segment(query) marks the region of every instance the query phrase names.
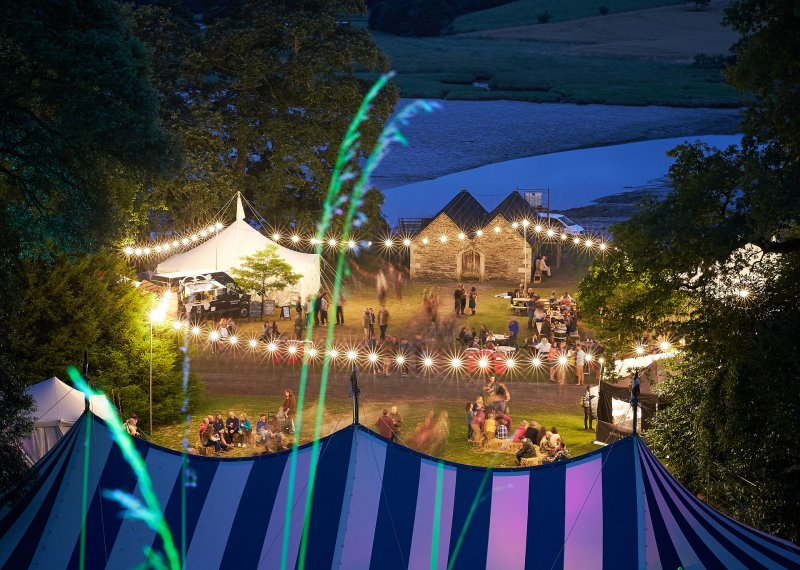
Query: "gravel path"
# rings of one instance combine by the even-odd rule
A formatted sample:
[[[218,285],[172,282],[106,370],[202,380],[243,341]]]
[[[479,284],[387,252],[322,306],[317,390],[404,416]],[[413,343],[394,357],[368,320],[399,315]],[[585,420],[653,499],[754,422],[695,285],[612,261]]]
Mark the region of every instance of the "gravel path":
[[[433,113],[415,117],[403,130],[409,141],[409,147],[394,146],[371,180],[379,189],[386,189],[498,162],[573,149],[616,144],[633,141],[736,132],[740,111],[733,109],[680,108],[653,106],[640,107],[593,105],[545,104],[505,101],[441,101],[441,108]],[[400,105],[410,102],[402,99]]]

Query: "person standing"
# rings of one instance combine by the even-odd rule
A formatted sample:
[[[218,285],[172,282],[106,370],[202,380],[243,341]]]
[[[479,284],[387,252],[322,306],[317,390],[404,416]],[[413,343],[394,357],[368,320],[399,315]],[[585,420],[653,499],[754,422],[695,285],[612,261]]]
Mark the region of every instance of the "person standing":
[[[340,293],[336,306],[336,325],[344,325],[344,317],[343,313],[344,299],[343,295]]]
[[[312,301],[314,318],[314,325],[319,327],[320,323],[320,310],[321,294],[318,293]]]
[[[329,301],[326,294],[323,294],[320,303],[320,324],[325,325],[328,321]]]
[[[377,319],[380,331],[380,340],[384,341],[386,337],[386,332],[389,322],[389,313],[385,306],[386,305],[381,305],[380,309],[377,316]]]
[[[460,300],[460,315],[464,317],[467,303],[467,293],[466,289],[462,283],[460,286],[461,291]]]
[[[577,385],[583,385],[584,379],[584,375],[585,353],[580,342],[576,343],[575,362],[577,381]]]
[[[377,419],[376,424],[378,432],[381,436],[387,439],[392,440],[394,439],[394,426],[392,421],[389,415],[389,409],[383,409],[382,415]]]
[[[303,309],[302,296],[298,295],[295,302],[295,309],[297,316],[301,317],[302,318]]]
[[[286,420],[289,424],[291,428],[291,433],[294,433],[295,429],[294,419],[296,411],[297,405],[296,399],[293,393],[290,389],[285,389],[284,393],[283,410],[286,417]]]
[[[461,287],[460,285],[455,288],[454,294],[454,305],[456,316],[460,315],[461,309]]]
[[[473,316],[476,314],[477,300],[477,292],[476,287],[472,286],[469,295],[469,307]]]
[[[584,413],[584,430],[589,431],[593,429],[592,425],[593,419],[591,407],[591,400],[596,397],[591,394],[589,386],[586,386],[585,391],[581,400],[581,405],[583,409]]]
[[[376,316],[372,307],[368,308],[369,316],[369,334],[372,338],[375,334],[375,328]]]
[[[371,336],[370,334],[371,322],[371,317],[369,308],[365,308],[362,319],[362,323],[364,334],[364,338],[367,342]]]
[[[392,420],[393,427],[393,431],[391,439],[395,442],[399,440],[399,432],[403,422],[402,416],[399,412],[397,406],[392,406],[388,417]]]
[[[303,338],[303,331],[305,326],[305,322],[300,311],[295,319],[294,326],[295,338],[299,340]]]

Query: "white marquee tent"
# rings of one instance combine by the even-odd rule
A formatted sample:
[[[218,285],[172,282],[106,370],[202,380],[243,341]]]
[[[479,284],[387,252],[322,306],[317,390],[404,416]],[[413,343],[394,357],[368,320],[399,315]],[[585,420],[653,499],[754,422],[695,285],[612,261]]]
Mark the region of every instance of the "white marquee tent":
[[[56,378],[56,376],[27,388],[26,392],[33,397],[36,407],[34,414],[34,429],[30,436],[22,440],[21,445],[27,460],[32,465],[46,454],[83,414],[85,407],[85,394]],[[109,401],[103,396],[90,396],[90,408],[94,414],[107,420],[111,415]]]
[[[246,223],[241,198],[237,196],[237,212],[236,221],[213,237],[185,252],[174,255],[163,261],[156,267],[156,273],[164,277],[173,278],[205,274],[219,271],[229,273],[240,264],[243,258],[272,245],[277,247],[277,254],[293,267],[293,271],[303,276],[298,284],[292,290],[283,292],[287,298],[292,294],[309,295],[316,294],[320,288],[320,260],[318,255],[295,251],[277,244]]]

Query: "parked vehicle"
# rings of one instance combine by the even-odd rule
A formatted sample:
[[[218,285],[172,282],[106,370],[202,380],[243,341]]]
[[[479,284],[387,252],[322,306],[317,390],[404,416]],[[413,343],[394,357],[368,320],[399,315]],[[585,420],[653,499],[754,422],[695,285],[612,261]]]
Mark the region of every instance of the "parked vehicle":
[[[195,321],[212,319],[218,316],[225,316],[236,315],[240,317],[249,317],[251,295],[239,289],[234,280],[225,273],[219,272],[206,275],[202,275],[186,277],[181,280],[178,287],[179,301],[179,316]]]
[[[561,231],[569,235],[580,235],[586,232],[584,228],[563,214],[540,212],[538,214],[540,218],[549,219],[551,226],[555,229],[560,227]]]

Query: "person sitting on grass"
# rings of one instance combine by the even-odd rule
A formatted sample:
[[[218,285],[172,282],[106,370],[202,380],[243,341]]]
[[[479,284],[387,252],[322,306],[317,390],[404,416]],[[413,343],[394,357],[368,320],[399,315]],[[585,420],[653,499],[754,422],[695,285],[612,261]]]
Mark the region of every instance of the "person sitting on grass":
[[[266,440],[269,427],[266,414],[262,414],[257,421],[256,426],[256,433],[259,438],[259,443],[264,443]]]
[[[199,436],[200,442],[203,447],[214,447],[215,455],[219,455],[221,450],[221,445],[219,436],[213,432],[213,428],[209,423],[208,418],[204,418],[199,429]]]
[[[521,442],[522,444],[521,448],[515,453],[517,461],[521,466],[521,460],[527,458],[532,458],[536,457],[536,448],[532,441],[527,438],[523,438]]]
[[[550,442],[553,448],[558,449],[562,441],[562,439],[558,432],[557,427],[553,426],[550,431],[551,435]]]
[[[554,455],[556,448],[551,444],[552,432],[550,431],[546,431],[545,435],[540,442],[539,445],[540,450],[543,455],[550,456]]]
[[[250,421],[246,413],[242,413],[239,420],[239,427],[241,435],[241,447],[247,447],[247,443],[252,433],[252,426]]]
[[[523,421],[516,429],[513,434],[512,439],[515,442],[520,442],[525,436],[527,430],[529,426],[529,422]]]
[[[238,446],[240,445],[239,426],[239,420],[231,410],[225,423],[225,442],[230,445],[233,444]]]
[[[504,440],[508,438],[509,429],[508,416],[501,414],[495,414],[496,428],[496,435],[497,439]]]
[[[484,438],[488,440],[496,438],[496,433],[497,423],[494,414],[491,413],[486,415],[483,428]]]

